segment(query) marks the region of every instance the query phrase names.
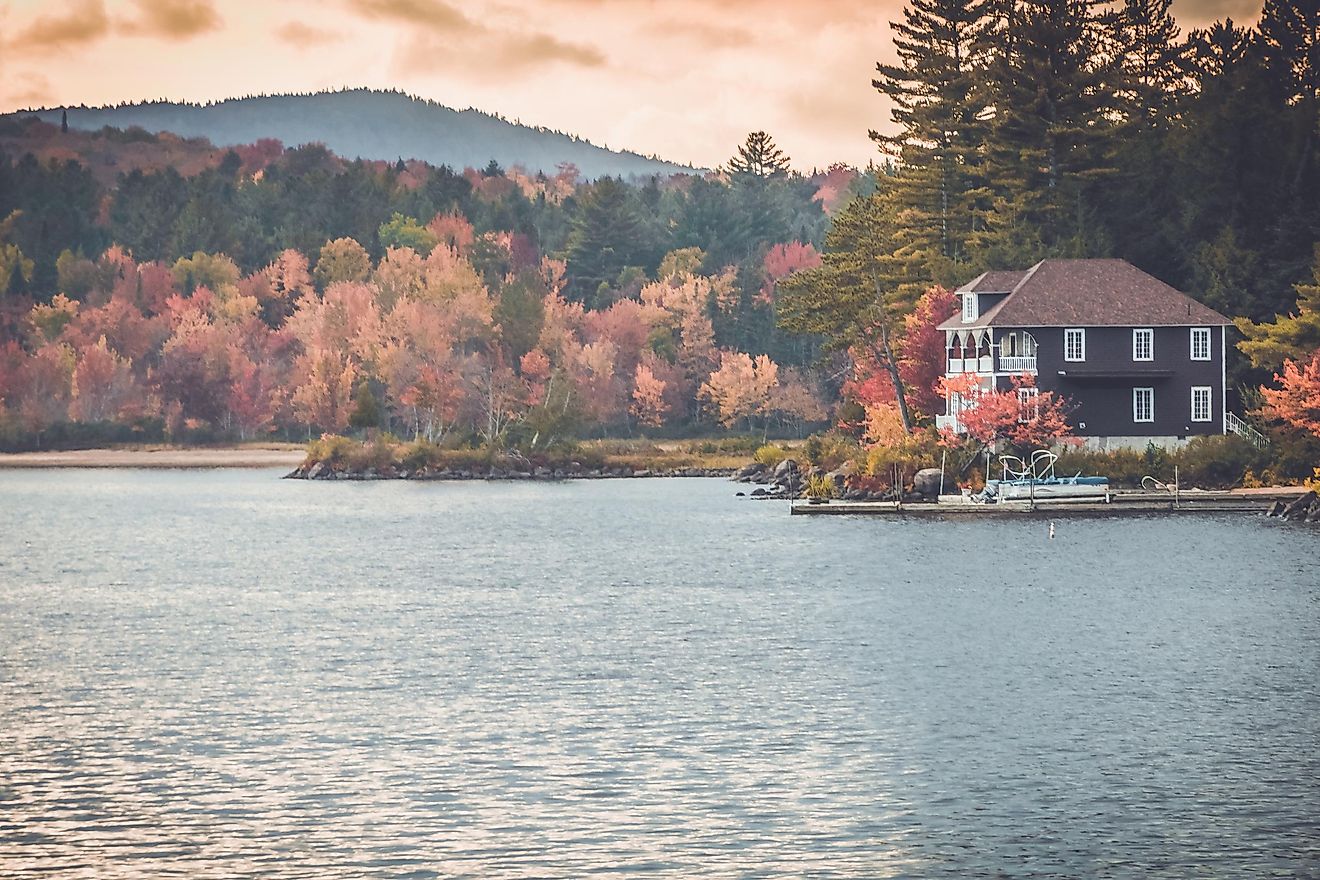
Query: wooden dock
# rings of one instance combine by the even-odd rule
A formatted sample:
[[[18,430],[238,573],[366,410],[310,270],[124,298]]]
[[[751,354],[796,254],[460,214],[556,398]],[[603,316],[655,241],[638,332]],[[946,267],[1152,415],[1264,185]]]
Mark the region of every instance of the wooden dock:
[[[1173,493],[1136,491],[1111,493],[1109,502],[1041,500],[1035,502],[1015,501],[986,504],[972,503],[961,497],[953,496],[940,503],[898,503],[886,501],[830,501],[826,503],[811,503],[803,499],[791,503],[790,515],[824,515],[905,516],[951,518],[1037,518],[1142,516],[1220,513],[1265,514],[1276,501],[1292,502],[1300,494],[1297,489],[1284,490],[1182,491],[1175,500]]]

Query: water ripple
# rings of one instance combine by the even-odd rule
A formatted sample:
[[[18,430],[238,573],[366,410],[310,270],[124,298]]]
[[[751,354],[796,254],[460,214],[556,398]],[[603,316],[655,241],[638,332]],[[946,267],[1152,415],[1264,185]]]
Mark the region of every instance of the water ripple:
[[[1315,531],[1241,518],[1064,521],[1051,542],[1038,524],[789,519],[781,506],[735,501],[727,482],[647,480],[546,485],[312,485],[277,481],[271,472],[0,472],[0,875],[92,877],[580,877],[584,876],[843,877],[1320,876],[1320,539]]]

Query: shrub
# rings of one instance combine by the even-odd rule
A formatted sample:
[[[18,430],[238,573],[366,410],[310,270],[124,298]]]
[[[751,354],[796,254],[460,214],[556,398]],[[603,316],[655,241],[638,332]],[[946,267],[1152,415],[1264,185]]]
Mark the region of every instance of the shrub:
[[[1172,456],[1179,469],[1179,480],[1184,485],[1211,488],[1231,487],[1240,484],[1248,471],[1264,469],[1268,464],[1268,456],[1244,439],[1235,435],[1198,436]]]
[[[848,461],[859,461],[862,457],[861,447],[853,437],[837,432],[812,435],[806,442],[803,448],[803,455],[811,465],[826,471],[836,470]]]
[[[399,457],[399,464],[408,471],[417,471],[424,468],[434,468],[443,460],[443,450],[436,444],[423,440],[419,440],[404,447]]]
[[[791,451],[783,447],[771,444],[760,446],[755,452],[753,460],[770,468],[775,467],[791,455]]]
[[[834,480],[824,474],[813,474],[807,477],[805,488],[805,494],[808,498],[821,499],[829,499],[834,497],[836,488]]]
[[[395,448],[385,437],[381,437],[364,444],[358,446],[350,451],[347,456],[347,465],[349,470],[353,472],[363,472],[369,469],[373,469],[379,471],[387,469],[393,465],[395,456]]]
[[[331,466],[346,464],[351,454],[361,445],[352,439],[338,435],[325,434],[320,439],[311,442],[308,446],[308,459],[313,462],[321,462]]]

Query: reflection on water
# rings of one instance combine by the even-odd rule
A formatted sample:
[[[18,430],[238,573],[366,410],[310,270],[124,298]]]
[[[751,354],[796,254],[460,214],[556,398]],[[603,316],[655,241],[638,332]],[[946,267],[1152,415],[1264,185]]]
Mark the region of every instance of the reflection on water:
[[[673,876],[1291,876],[1320,874],[1320,532],[1245,517],[1062,521],[1052,542],[1043,522],[944,523],[788,517],[783,507],[739,500],[725,482],[644,480],[558,484],[310,484],[278,481],[270,471],[0,473],[0,876],[579,877],[589,873]]]

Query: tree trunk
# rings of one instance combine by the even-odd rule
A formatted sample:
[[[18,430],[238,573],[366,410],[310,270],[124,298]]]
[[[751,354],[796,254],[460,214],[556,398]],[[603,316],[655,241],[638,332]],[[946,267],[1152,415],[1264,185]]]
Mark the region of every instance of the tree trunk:
[[[906,398],[905,388],[894,353],[887,315],[883,315],[880,325],[880,346],[876,353],[890,376],[894,389],[904,431],[910,435],[913,431],[913,422]],[[877,301],[883,305],[884,296],[878,277],[873,277]]]

